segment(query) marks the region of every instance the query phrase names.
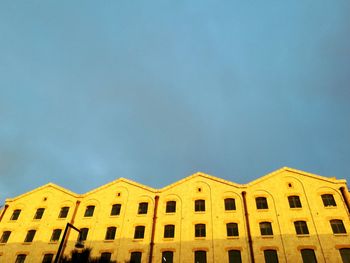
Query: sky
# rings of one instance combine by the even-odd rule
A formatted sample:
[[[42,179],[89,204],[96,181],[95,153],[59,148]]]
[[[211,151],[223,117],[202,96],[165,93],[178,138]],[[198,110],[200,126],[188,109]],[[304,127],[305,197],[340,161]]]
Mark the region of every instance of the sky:
[[[155,188],[160,188],[199,171],[238,183],[246,183],[285,166],[325,176],[350,179],[350,15],[350,0],[258,1],[213,1],[207,0],[115,1],[21,1],[5,0],[0,2],[0,202],[50,182],[55,183],[77,193],[83,193],[121,177],[127,178]]]

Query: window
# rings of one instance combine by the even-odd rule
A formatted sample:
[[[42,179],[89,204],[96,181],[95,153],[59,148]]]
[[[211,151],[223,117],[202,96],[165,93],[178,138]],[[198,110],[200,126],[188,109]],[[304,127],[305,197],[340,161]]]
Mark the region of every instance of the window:
[[[109,252],[102,252],[100,258],[99,263],[109,263],[111,259],[111,253]]]
[[[130,261],[130,263],[141,263],[142,253],[140,252],[131,252]]]
[[[268,209],[268,205],[267,200],[265,197],[260,197],[256,198],[256,205],[257,209]]]
[[[343,248],[339,250],[342,260],[343,263],[349,263],[350,261],[350,248]]]
[[[176,201],[168,201],[166,204],[166,213],[175,213],[176,211]]]
[[[18,219],[21,212],[21,210],[19,209],[15,209],[17,210],[14,210],[12,215],[10,219],[11,220],[17,220]]]
[[[58,217],[61,218],[66,218],[68,214],[69,210],[69,207],[62,207],[61,209]]]
[[[289,204],[290,208],[300,208],[302,207],[299,196],[289,196],[288,199]]]
[[[45,210],[44,208],[38,208],[34,216],[34,219],[41,219]]]
[[[0,243],[7,243],[8,240],[10,236],[11,232],[12,231],[4,231],[2,234],[1,238],[0,239]]]
[[[62,230],[60,229],[54,229],[51,236],[50,242],[57,242],[59,240]]]
[[[138,212],[138,214],[147,214],[148,207],[148,203],[146,202],[141,202],[143,203],[139,203]]]
[[[301,250],[301,254],[303,262],[304,263],[317,263],[316,255],[315,254],[314,250],[310,249],[303,249]]]
[[[238,224],[236,223],[228,223],[227,225],[226,223],[227,235],[228,237],[233,236],[239,236],[238,228]]]
[[[232,198],[228,198],[224,200],[225,208],[226,211],[232,210],[236,210],[235,199]]]
[[[258,225],[260,225],[260,229],[261,235],[273,235],[273,233],[272,226],[270,222],[262,222]]]
[[[18,255],[17,255],[15,263],[24,263],[26,258],[26,255],[24,254],[20,254]]]
[[[95,206],[94,206],[90,205],[92,206],[87,206],[85,212],[84,217],[92,217],[94,212]]]
[[[37,230],[29,230],[27,233],[26,237],[25,238],[24,242],[32,242],[34,238],[36,231]]]
[[[116,215],[120,215],[121,208],[121,204],[115,204],[113,205],[112,206],[111,212],[110,214],[111,216]]]
[[[195,227],[195,237],[206,237],[206,225],[204,224],[196,224]]]
[[[334,196],[331,194],[323,194],[325,195],[321,195],[322,200],[325,207],[332,206],[336,206],[336,201],[335,203]]]
[[[145,226],[136,226],[135,228],[134,239],[142,239],[144,238]]]
[[[276,250],[264,250],[264,253],[265,263],[278,263],[278,259],[277,252]]]
[[[106,233],[105,240],[114,240],[115,238],[116,231],[116,227],[108,227]]]
[[[295,221],[294,224],[296,232],[297,235],[308,234],[309,234],[308,227],[307,228],[307,223],[304,221]]]
[[[346,231],[343,223],[342,220],[330,220],[330,223],[334,234],[346,233]]]
[[[171,251],[163,251],[162,254],[162,263],[173,263],[173,252]]]
[[[206,263],[207,261],[206,255],[206,251],[195,251],[195,258],[194,263]]]
[[[229,263],[242,263],[241,254],[240,250],[230,250],[229,252],[228,250]]]
[[[51,263],[53,259],[54,254],[45,254],[43,258],[42,263]]]
[[[175,229],[175,225],[165,225],[164,228],[164,238],[173,238],[174,236]]]
[[[205,200],[195,200],[195,211],[205,211]]]
[[[88,228],[81,228],[80,231],[81,231],[78,237],[78,241],[83,241],[87,240],[87,238],[89,230]]]

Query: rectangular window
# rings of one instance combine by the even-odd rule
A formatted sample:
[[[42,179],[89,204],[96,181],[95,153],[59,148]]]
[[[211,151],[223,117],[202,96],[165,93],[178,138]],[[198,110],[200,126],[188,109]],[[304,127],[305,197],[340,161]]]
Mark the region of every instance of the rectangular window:
[[[34,216],[34,219],[41,219],[45,210],[44,208],[38,208]]]
[[[140,252],[131,252],[130,261],[130,263],[141,263],[142,253]]]
[[[37,230],[29,230],[27,233],[26,237],[25,238],[24,242],[32,242],[34,238],[36,231]]]
[[[176,201],[168,201],[166,204],[166,213],[175,213],[176,211]]]
[[[201,211],[205,211],[205,200],[195,200],[195,210],[196,212]]]
[[[11,220],[17,220],[19,218],[21,211],[20,209],[15,209],[17,210],[14,210],[12,215],[10,219]]]
[[[195,255],[194,259],[195,257],[194,263],[207,263],[206,251],[195,251]]]
[[[297,235],[308,234],[309,234],[308,227],[307,228],[307,223],[304,221],[295,221],[294,224],[296,232]]]
[[[230,250],[229,252],[228,250],[229,263],[242,263],[241,255],[241,251],[239,250]]]
[[[350,261],[350,248],[343,248],[339,250],[340,254],[341,254],[342,262],[345,263],[349,263]]]
[[[206,237],[206,225],[204,224],[196,224],[195,227],[195,237]]]
[[[303,249],[301,250],[301,254],[303,262],[304,263],[317,263],[316,255],[315,254],[314,250],[310,249]]]
[[[114,204],[113,206],[112,204],[111,214],[110,214],[111,216],[116,215],[120,215],[121,208],[121,204]]]
[[[26,258],[26,255],[24,254],[20,254],[18,255],[17,255],[15,263],[24,263]]]
[[[42,263],[52,263],[53,258],[54,254],[45,254],[43,258]]]
[[[278,259],[277,251],[275,250],[264,250],[264,253],[265,263],[277,263],[279,262]]]
[[[268,209],[268,205],[267,200],[265,197],[257,197],[256,200],[256,205],[257,209]]]
[[[81,228],[80,231],[81,231],[78,237],[78,241],[83,241],[87,240],[87,238],[89,230],[88,228]]]
[[[138,214],[147,214],[148,208],[148,203],[146,202],[141,202],[143,203],[139,203]]]
[[[61,209],[58,217],[61,218],[66,218],[68,214],[69,210],[69,207],[62,207]]]
[[[226,211],[235,210],[236,210],[235,199],[231,198],[228,198],[224,200],[225,208]]]
[[[105,240],[113,240],[115,239],[116,231],[116,227],[108,227],[106,233]]]
[[[342,221],[343,220],[330,220],[330,223],[334,234],[337,234],[346,233],[346,230]]]
[[[109,263],[111,259],[111,253],[107,252],[103,252],[102,254],[101,252],[101,255],[99,263]]]
[[[144,238],[145,226],[136,226],[135,228],[134,239],[142,239]]]
[[[175,225],[165,225],[164,228],[164,238],[173,238],[174,236],[175,229]]]
[[[0,243],[7,243],[11,233],[11,231],[4,231],[2,234],[0,241]]]
[[[50,242],[57,242],[59,240],[62,230],[60,229],[54,229],[51,236]]]
[[[322,200],[325,207],[334,206],[336,206],[336,203],[333,195],[331,194],[323,194],[325,195],[321,195]]]
[[[84,217],[92,217],[94,213],[95,206],[94,206],[90,205],[92,206],[87,206],[85,212]]]
[[[302,207],[299,196],[289,196],[288,199],[290,208],[300,208]]]
[[[272,226],[270,222],[262,222],[259,224],[260,226],[261,235],[273,235],[273,233]]]
[[[239,236],[238,228],[238,224],[236,223],[228,223],[227,225],[226,223],[227,235],[228,237],[235,236]]]
[[[162,254],[162,263],[173,263],[173,252],[171,251],[163,251]]]

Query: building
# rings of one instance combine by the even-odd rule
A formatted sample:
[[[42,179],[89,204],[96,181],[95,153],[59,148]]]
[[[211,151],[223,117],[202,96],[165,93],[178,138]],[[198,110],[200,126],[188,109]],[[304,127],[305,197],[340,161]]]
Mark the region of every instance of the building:
[[[81,230],[86,247],[91,247],[93,255],[119,262],[290,262],[350,262],[349,214],[350,208],[350,196],[345,180],[320,176],[289,168],[282,168],[247,184],[238,184],[202,173],[197,173],[165,187],[161,189],[154,189],[127,179],[121,178],[81,195],[50,183],[11,199],[7,199],[0,217],[0,262],[51,262],[58,249],[66,224],[70,223]],[[73,230],[69,230],[64,252],[68,255],[73,248],[79,234]]]

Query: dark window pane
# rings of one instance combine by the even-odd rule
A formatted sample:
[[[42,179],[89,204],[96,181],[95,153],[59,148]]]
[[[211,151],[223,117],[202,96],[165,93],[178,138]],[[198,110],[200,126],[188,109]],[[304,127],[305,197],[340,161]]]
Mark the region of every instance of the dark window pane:
[[[265,197],[260,197],[256,198],[256,205],[257,209],[268,209],[268,205],[267,200]]]
[[[226,211],[231,210],[236,210],[235,199],[231,198],[228,198],[224,200],[225,205],[225,209]]]
[[[146,202],[141,202],[143,203],[139,203],[138,214],[147,214],[148,208],[148,203]]]
[[[166,251],[162,252],[162,263],[173,263],[173,252],[171,251]]]
[[[325,207],[330,206],[336,206],[336,203],[332,194],[323,194],[325,195],[321,195],[322,200]]]
[[[108,227],[106,233],[105,240],[114,240],[115,238],[116,231],[116,227]]]
[[[196,200],[195,203],[195,211],[205,211],[205,200]]]
[[[230,250],[229,252],[228,250],[229,263],[242,263],[241,254],[242,253],[238,250]]]
[[[172,238],[174,237],[175,227],[174,225],[165,225],[164,230],[164,238]]]
[[[80,231],[81,231],[78,237],[78,241],[81,240],[79,241],[83,241],[87,240],[87,238],[89,230],[88,228],[81,228]]]
[[[226,223],[227,232],[227,236],[237,236],[239,235],[238,228],[238,224],[236,223],[228,223],[227,225]]]
[[[303,263],[317,263],[317,262],[314,250],[310,249],[302,249],[301,252]]]
[[[94,212],[95,206],[87,206],[85,212],[84,217],[92,217]]]
[[[45,254],[43,258],[43,259],[42,263],[51,263],[53,259],[54,254]]]
[[[15,263],[24,263],[26,258],[26,255],[24,254],[20,254],[18,255],[17,255]]]
[[[295,229],[297,234],[309,234],[309,233],[308,229],[307,224],[305,221],[296,221],[295,223],[294,221]]]
[[[4,231],[2,234],[0,241],[0,243],[7,243],[8,240],[10,236],[11,232],[12,231]]]
[[[143,239],[144,237],[145,226],[136,226],[135,229],[134,238],[137,239]]]
[[[345,233],[346,233],[346,231],[343,223],[342,220],[330,220],[330,223],[334,234]]]
[[[130,263],[141,263],[142,253],[140,252],[131,252]]]
[[[276,250],[264,250],[264,253],[265,263],[278,263],[278,259],[277,252]]]
[[[111,259],[111,253],[107,252],[103,252],[105,253],[101,253],[101,255],[99,263],[109,263]]]
[[[69,210],[69,207],[62,207],[59,214],[59,218],[66,218],[68,214]]]
[[[176,212],[176,201],[168,201],[166,204],[166,213],[172,213]]]
[[[10,219],[11,220],[17,220],[18,219],[21,212],[21,210],[19,209],[15,209],[17,210],[14,210],[12,215]]]
[[[122,204],[114,204],[112,207],[110,216],[111,215],[120,215],[121,205]]]
[[[51,237],[50,242],[57,242],[59,240],[62,230],[60,229],[54,229]]]
[[[194,262],[197,263],[206,263],[207,261],[206,255],[206,251],[195,251],[195,258]]]
[[[260,226],[261,235],[273,235],[272,226],[270,222],[262,222],[261,221]]]
[[[300,208],[302,207],[299,196],[289,196],[288,199],[290,208]]]
[[[44,208],[38,208],[34,216],[34,219],[41,219],[45,210]]]
[[[29,230],[27,233],[26,237],[25,238],[24,242],[32,242],[34,238],[36,231],[37,230]]]
[[[350,263],[350,248],[343,248],[339,250],[341,255],[342,261],[344,263]]]
[[[195,227],[195,237],[205,237],[206,235],[206,225],[204,224],[196,224]]]

